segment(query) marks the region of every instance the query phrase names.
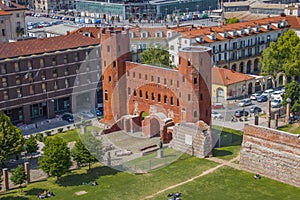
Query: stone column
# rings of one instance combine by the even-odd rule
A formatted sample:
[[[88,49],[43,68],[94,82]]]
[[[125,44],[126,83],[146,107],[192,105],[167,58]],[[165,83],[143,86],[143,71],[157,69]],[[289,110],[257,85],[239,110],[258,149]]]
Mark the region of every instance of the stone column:
[[[111,156],[110,152],[107,152],[107,165],[110,166],[111,166]]]
[[[290,118],[290,103],[287,103],[286,110],[286,114],[285,121],[288,125]]]
[[[8,169],[7,168],[3,168],[2,172],[3,176],[3,181],[2,186],[3,184],[3,190],[5,191],[9,190],[9,184]]]
[[[86,127],[87,126],[83,125],[81,127],[81,134],[85,134],[86,132]]]
[[[276,112],[275,117],[275,128],[277,129],[278,128],[278,124],[279,116]]]
[[[29,162],[25,162],[24,164],[24,168],[27,178],[27,183],[30,183],[30,169]]]
[[[270,97],[271,99],[270,94],[268,98],[267,109],[267,116],[268,128],[272,127],[271,126],[271,101]]]
[[[254,117],[254,125],[258,125],[259,123],[259,117],[260,116],[256,115]]]

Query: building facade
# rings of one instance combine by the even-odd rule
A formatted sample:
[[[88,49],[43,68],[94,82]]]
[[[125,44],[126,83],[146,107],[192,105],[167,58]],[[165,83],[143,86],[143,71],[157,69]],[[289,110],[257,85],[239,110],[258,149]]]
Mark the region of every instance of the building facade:
[[[52,13],[56,11],[64,10],[75,9],[75,0],[38,0],[34,0],[33,5],[34,3],[34,7],[33,9],[37,12],[43,12]]]
[[[10,13],[11,15],[9,16],[10,30],[9,40],[16,40],[22,38],[25,33],[25,17],[24,13],[26,9],[26,7],[24,6],[22,6],[10,0],[3,0],[1,1],[0,2],[0,10],[2,10]],[[9,29],[5,29],[4,31],[9,33]],[[3,31],[3,29],[5,28],[0,28],[2,29],[1,31]],[[2,32],[2,36],[3,36],[3,32]]]
[[[168,1],[150,0],[138,0],[116,1],[111,0],[107,2],[106,0],[89,1],[83,0],[76,0],[76,9],[81,12],[92,13],[109,16],[118,16],[124,19],[128,19],[129,17],[155,19],[163,19],[163,17],[172,14],[177,14],[179,15],[183,13],[194,12],[201,12],[205,10],[216,9],[218,8],[218,0],[189,0],[181,1],[172,0]]]
[[[4,42],[8,42],[12,37],[11,28],[10,19],[12,14],[9,12],[5,12],[7,11],[0,10],[0,20],[1,28],[0,39],[0,43]]]
[[[3,43],[0,47],[0,77],[1,81],[0,92],[0,109],[4,111],[11,119],[15,123],[29,123],[38,118],[51,118],[58,114],[68,111],[73,111],[77,109],[89,109],[96,106],[92,104],[97,97],[96,92],[102,94],[100,80],[101,79],[100,54],[100,44],[99,39],[87,37],[81,34],[73,34],[64,36],[42,39],[35,39],[10,43]]]

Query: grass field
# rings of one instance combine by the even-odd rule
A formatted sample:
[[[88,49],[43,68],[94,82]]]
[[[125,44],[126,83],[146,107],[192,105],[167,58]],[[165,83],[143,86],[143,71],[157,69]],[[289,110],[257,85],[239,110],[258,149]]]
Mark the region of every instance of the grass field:
[[[297,123],[293,123],[295,124],[288,124],[284,126],[277,128],[280,130],[291,133],[296,134],[300,134],[300,125]]]
[[[66,131],[65,131],[61,133],[57,133],[56,135],[50,137],[62,137],[66,142],[70,142],[75,141],[79,139],[79,134],[81,130],[79,129],[74,129]],[[98,127],[92,126],[88,126],[87,128],[87,132],[91,132],[93,130],[98,131],[98,132],[102,130]]]
[[[25,196],[21,197],[17,197],[18,193],[18,190],[11,190],[4,196],[0,194],[0,200],[17,199],[37,199],[36,194],[45,190],[49,190],[54,192],[56,196],[52,198],[57,200],[80,199],[89,199],[94,200],[102,199],[113,200],[126,199],[130,200],[141,199],[146,196],[154,193],[162,188],[179,183],[199,174],[204,171],[217,165],[216,163],[203,159],[199,159],[195,157],[191,157],[184,154],[179,160],[164,168],[145,174],[136,175],[119,171],[103,166],[96,166],[87,173],[87,169],[76,170],[66,176],[62,177],[59,185],[55,183],[56,179],[54,178],[50,178],[46,181],[42,181],[30,184],[24,189],[23,188]],[[87,183],[96,179],[99,185],[97,186],[82,185],[83,181]],[[89,193],[78,197],[75,193],[83,190]]]
[[[288,185],[263,177],[259,180],[253,179],[253,174],[246,172],[227,167],[223,167],[215,171],[215,172],[202,177],[192,182],[165,192],[152,199],[158,200],[167,199],[167,194],[171,193],[180,192],[182,193],[182,199],[185,200],[243,200],[298,200],[300,196],[300,188],[298,188]]]

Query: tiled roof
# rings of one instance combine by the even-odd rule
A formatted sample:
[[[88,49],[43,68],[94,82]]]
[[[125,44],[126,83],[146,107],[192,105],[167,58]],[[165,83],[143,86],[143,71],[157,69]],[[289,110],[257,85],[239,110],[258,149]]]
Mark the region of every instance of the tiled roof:
[[[101,32],[101,28],[99,27],[84,27],[80,28],[71,32],[71,34],[75,34],[78,33],[82,35],[87,32],[88,33],[90,33],[92,38],[98,38],[99,33]]]
[[[212,84],[223,85],[227,86],[235,83],[243,82],[243,81],[255,79],[255,77],[245,74],[230,70],[224,68],[214,67],[212,69]]]
[[[0,9],[0,16],[11,15],[13,15],[9,12],[6,12],[6,11]]]
[[[265,25],[270,24],[271,31],[272,30],[276,30],[280,29],[273,25],[272,24],[272,23],[276,23],[285,21],[285,17],[281,17],[280,16],[276,17],[266,18],[263,19],[244,22],[242,22],[220,26],[204,27],[198,27],[190,28],[189,30],[180,28],[177,28],[173,29],[174,31],[181,32],[184,38],[198,38],[203,35],[204,43],[212,43],[212,42],[224,40],[239,37],[247,36],[253,34],[257,34],[258,32],[257,33],[255,29],[259,24],[260,28],[260,32],[266,32],[270,31],[263,27],[263,25]],[[235,36],[230,33],[231,32],[235,30],[238,31],[242,30],[243,29],[245,30],[245,34],[242,35],[239,33]],[[247,33],[247,30],[250,26],[252,29],[252,33],[250,34]],[[226,38],[220,35],[224,33],[227,32],[228,38]],[[212,34],[216,34],[216,40],[212,40],[212,37],[211,39]]]
[[[96,45],[100,43],[98,39],[96,39],[77,34],[61,36],[39,39],[35,39],[20,41],[8,43],[2,43],[0,46],[0,59],[11,58],[30,55],[35,54],[39,54],[47,52],[51,52],[63,50],[89,46],[92,45]]]
[[[10,6],[6,6],[6,5],[1,2],[3,1],[0,1],[0,8],[4,8],[2,9],[6,11],[23,10],[26,10],[26,7],[18,4],[14,2],[10,2]]]
[[[285,17],[288,22],[288,23],[291,27],[292,28],[296,29],[300,29],[300,18],[295,16],[287,16]]]

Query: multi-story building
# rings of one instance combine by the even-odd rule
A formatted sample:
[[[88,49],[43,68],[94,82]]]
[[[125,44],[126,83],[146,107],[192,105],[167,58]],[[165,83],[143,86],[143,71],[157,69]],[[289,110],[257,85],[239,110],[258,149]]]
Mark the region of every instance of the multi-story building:
[[[89,1],[83,0],[76,0],[76,9],[81,12],[92,13],[109,16],[118,16],[123,19],[127,19],[130,17],[142,18],[155,19],[163,19],[163,17],[172,14],[178,14],[193,12],[201,12],[205,10],[209,10],[218,8],[218,0],[186,0],[182,1],[172,0],[167,1],[155,0],[131,0],[121,1],[119,0],[115,1],[111,0],[107,2],[106,0]]]
[[[26,9],[26,7],[20,5],[10,0],[1,0],[0,3],[0,10],[5,11],[11,14],[7,20],[6,18],[6,22],[9,20],[10,30],[9,41],[10,40],[16,40],[24,35],[25,31],[25,17],[24,13]],[[9,29],[1,28],[2,34],[6,32],[8,33],[4,35],[6,35],[9,34]],[[8,26],[6,23],[6,26],[7,27]],[[3,29],[4,29],[4,32],[3,33]],[[2,25],[2,20],[1,23]]]
[[[37,118],[51,118],[63,112],[79,109],[89,109],[94,108],[97,97],[101,100],[102,95],[100,79],[101,79],[100,54],[100,45],[99,38],[94,38],[88,37],[83,34],[74,33],[65,36],[61,36],[43,39],[36,39],[0,44],[0,77],[1,81],[0,90],[0,109],[4,111],[11,119],[15,123],[28,123]],[[96,96],[96,92],[101,95]]]
[[[74,9],[75,7],[75,0],[34,0],[34,10],[37,12],[52,12],[50,13],[57,11],[63,10]]]

